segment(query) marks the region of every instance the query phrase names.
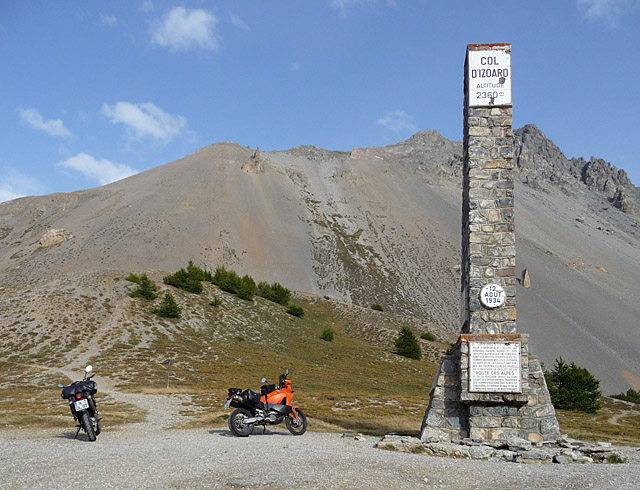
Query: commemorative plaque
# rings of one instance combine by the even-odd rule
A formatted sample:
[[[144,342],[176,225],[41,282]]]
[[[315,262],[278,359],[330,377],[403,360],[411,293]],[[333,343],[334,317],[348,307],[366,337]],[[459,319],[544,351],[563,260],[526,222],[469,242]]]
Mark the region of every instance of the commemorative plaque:
[[[469,342],[469,392],[478,392],[521,393],[521,370],[520,366],[521,356],[521,347],[520,342],[488,342]]]
[[[488,284],[483,287],[480,292],[480,300],[483,305],[488,308],[496,308],[502,306],[504,303],[506,298],[504,289],[500,285],[496,284]]]

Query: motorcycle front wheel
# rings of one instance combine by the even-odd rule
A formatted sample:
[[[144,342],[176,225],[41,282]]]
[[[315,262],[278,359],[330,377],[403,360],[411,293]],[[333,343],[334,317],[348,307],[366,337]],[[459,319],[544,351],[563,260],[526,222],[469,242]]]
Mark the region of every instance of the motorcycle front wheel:
[[[298,415],[298,418],[294,418],[294,414],[293,413],[285,417],[285,423],[288,430],[294,435],[301,435],[305,433],[307,428],[307,422],[306,417],[301,409],[297,408],[296,411]]]
[[[251,413],[247,410],[243,408],[236,408],[230,415],[228,421],[228,426],[232,433],[239,437],[246,437],[250,435],[253,430],[253,424],[247,424],[246,420],[251,417]]]
[[[91,421],[88,412],[83,412],[81,422],[85,432],[87,435],[88,440],[92,442],[96,441],[96,435]]]

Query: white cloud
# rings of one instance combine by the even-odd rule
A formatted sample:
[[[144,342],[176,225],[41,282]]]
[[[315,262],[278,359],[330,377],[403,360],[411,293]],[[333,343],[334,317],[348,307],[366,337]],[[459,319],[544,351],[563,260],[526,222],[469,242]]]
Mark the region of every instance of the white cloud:
[[[195,47],[217,51],[219,47],[219,39],[215,32],[216,17],[205,10],[199,9],[186,9],[182,7],[175,7],[166,16],[164,20],[155,22],[152,26],[152,39],[156,44],[174,51],[188,50]]]
[[[115,15],[111,15],[101,14],[101,20],[102,24],[108,27],[113,27],[117,26],[118,22],[118,20],[116,16]]]
[[[42,130],[52,136],[70,137],[72,134],[64,125],[63,121],[58,119],[55,120],[51,119],[45,121],[39,111],[33,108],[19,110],[22,122],[27,124],[35,129]]]
[[[234,14],[231,14],[230,20],[232,25],[233,25],[243,30],[248,31],[249,27],[247,23],[238,16]]]
[[[398,110],[389,112],[375,122],[389,129],[395,133],[399,133],[403,131],[408,131],[412,133],[416,132],[416,126],[413,121],[413,118],[403,111]]]
[[[124,164],[115,163],[105,159],[98,160],[92,156],[85,153],[80,153],[56,164],[57,166],[78,171],[84,175],[87,180],[92,181],[97,181],[101,186],[130,176],[139,172],[136,169]]]
[[[640,8],[640,1],[636,0],[577,0],[578,7],[585,9],[584,17],[594,21],[603,20],[608,23],[611,27],[618,27],[623,17],[632,10]]]
[[[148,137],[153,139],[162,141],[166,143],[176,136],[180,135],[186,126],[186,119],[182,116],[169,114],[151,103],[145,103],[135,104],[128,102],[120,101],[113,105],[104,104],[101,109],[101,113],[108,118],[114,124],[121,123],[126,127],[127,131],[132,139],[140,140]]]
[[[3,202],[19,198],[19,197],[23,197],[27,194],[25,194],[13,189],[10,185],[4,184],[0,184],[0,203]]]

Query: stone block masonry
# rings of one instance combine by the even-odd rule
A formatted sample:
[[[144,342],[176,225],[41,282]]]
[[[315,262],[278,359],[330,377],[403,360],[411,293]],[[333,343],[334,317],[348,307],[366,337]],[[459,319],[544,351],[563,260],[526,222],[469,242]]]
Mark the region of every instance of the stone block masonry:
[[[516,245],[514,215],[513,148],[511,92],[511,46],[507,44],[468,45],[465,63],[465,83],[461,271],[461,334],[453,352],[444,359],[433,383],[421,431],[421,440],[458,440],[466,438],[484,441],[523,439],[530,442],[554,441],[560,437],[560,431],[540,364],[528,351],[528,335],[517,334],[516,295]]]
[[[464,159],[462,249],[462,273],[463,311],[461,332],[466,333],[478,333],[497,334],[516,332],[515,289],[516,281],[514,207],[512,108],[508,107],[467,108],[465,118]],[[480,290],[488,283],[500,285],[505,291],[505,302],[502,308],[488,309],[480,303]]]

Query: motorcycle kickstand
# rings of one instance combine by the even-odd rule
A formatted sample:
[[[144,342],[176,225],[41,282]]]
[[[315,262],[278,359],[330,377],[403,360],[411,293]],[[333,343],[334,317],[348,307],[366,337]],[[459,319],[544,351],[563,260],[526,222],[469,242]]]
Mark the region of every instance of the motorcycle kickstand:
[[[77,439],[77,437],[81,429],[81,425],[78,425],[78,429],[75,435],[74,439]]]

